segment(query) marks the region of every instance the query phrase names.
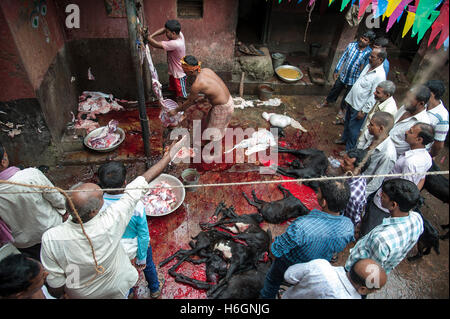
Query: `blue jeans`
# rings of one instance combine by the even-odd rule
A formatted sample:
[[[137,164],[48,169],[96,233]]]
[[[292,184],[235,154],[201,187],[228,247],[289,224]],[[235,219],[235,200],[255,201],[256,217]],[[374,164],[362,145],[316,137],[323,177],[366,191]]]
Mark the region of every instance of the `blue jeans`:
[[[284,280],[284,274],[289,267],[293,264],[283,257],[275,258],[275,259],[270,268],[266,276],[262,290],[260,292],[260,298],[265,299],[275,299],[281,284]]]
[[[159,282],[158,277],[152,256],[152,249],[150,244],[147,251],[146,267],[143,271],[146,279],[149,285],[148,287],[152,293],[157,292],[159,289]]]
[[[361,119],[357,119],[358,110],[357,111],[347,103],[345,102],[347,106],[347,110],[345,116],[344,130],[342,136],[342,140],[346,142],[346,151],[352,150],[356,146],[360,131],[365,119],[366,115]]]

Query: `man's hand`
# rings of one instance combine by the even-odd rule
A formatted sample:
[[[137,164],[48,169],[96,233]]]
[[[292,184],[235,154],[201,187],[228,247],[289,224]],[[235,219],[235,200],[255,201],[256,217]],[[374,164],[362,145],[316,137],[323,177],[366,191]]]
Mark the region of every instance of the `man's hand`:
[[[179,112],[178,113],[178,108],[177,108],[173,110],[170,110],[168,113],[168,115],[172,117],[177,115]]]
[[[335,72],[334,74],[333,72],[333,77],[335,81],[338,79],[339,74]]]
[[[362,120],[365,116],[367,114],[363,113],[365,112],[359,111],[356,117],[358,120]]]

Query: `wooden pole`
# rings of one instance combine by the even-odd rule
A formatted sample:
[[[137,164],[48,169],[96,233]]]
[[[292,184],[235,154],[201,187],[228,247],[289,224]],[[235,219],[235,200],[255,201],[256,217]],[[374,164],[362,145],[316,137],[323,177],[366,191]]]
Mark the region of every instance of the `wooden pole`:
[[[126,7],[128,28],[129,42],[131,55],[136,76],[137,87],[138,93],[138,104],[139,114],[142,131],[142,135],[144,146],[145,155],[147,159],[146,164],[147,168],[149,168],[148,158],[150,157],[150,141],[149,124],[147,115],[146,111],[145,100],[145,94],[141,68],[139,56],[136,42],[137,38],[137,25],[136,6],[134,0],[126,0]]]

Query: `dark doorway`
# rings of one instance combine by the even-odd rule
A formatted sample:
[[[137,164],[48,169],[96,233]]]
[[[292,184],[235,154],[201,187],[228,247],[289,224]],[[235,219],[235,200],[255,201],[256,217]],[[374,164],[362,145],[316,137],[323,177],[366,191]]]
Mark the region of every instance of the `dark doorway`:
[[[251,0],[240,0],[239,2],[238,21],[236,33],[237,39],[243,43],[260,44],[264,44],[265,40],[264,38],[267,33],[267,14],[270,13],[271,1]]]

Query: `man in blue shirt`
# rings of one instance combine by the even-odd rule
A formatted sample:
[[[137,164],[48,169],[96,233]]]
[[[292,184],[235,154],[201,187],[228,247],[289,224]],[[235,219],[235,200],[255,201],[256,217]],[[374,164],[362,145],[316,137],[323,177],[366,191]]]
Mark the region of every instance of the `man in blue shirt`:
[[[335,83],[328,95],[323,103],[317,106],[319,108],[327,106],[330,104],[335,103],[342,91],[344,90],[344,97],[345,97],[360,74],[362,70],[362,65],[368,58],[372,50],[369,44],[374,40],[376,35],[373,31],[369,30],[362,35],[359,40],[351,43],[347,46],[337,65],[333,75]],[[338,117],[343,118],[345,109],[342,102]]]
[[[274,299],[284,278],[284,274],[288,267],[294,264],[307,262],[319,258],[331,261],[333,255],[344,250],[348,243],[354,240],[354,227],[352,221],[347,217],[341,215],[340,212],[346,208],[350,195],[349,185],[344,181],[332,180],[320,182],[319,189],[317,193],[317,199],[322,211],[314,209],[307,215],[299,217],[289,226],[284,234],[276,237],[271,247],[271,251],[275,259],[266,276],[263,289],[260,292],[260,297],[266,299]]]
[[[156,298],[160,296],[161,291],[157,273],[152,257],[152,248],[150,244],[150,239],[144,204],[139,201],[129,223],[121,240],[121,244],[131,259],[136,258],[135,264],[138,269],[144,272],[145,277],[148,283],[151,298]],[[126,186],[126,169],[123,163],[119,162],[110,162],[100,166],[98,172],[99,184],[102,189],[122,188]],[[104,193],[103,198],[106,207],[118,200],[122,197],[123,191],[109,191]]]

